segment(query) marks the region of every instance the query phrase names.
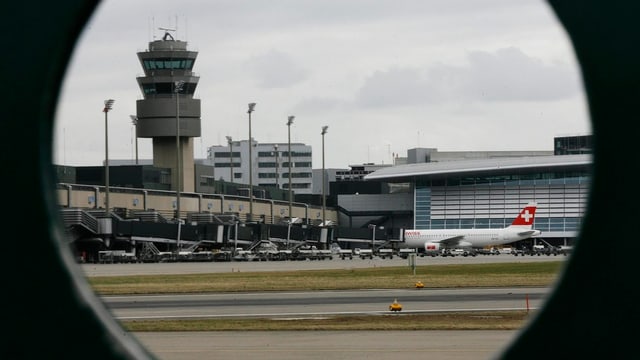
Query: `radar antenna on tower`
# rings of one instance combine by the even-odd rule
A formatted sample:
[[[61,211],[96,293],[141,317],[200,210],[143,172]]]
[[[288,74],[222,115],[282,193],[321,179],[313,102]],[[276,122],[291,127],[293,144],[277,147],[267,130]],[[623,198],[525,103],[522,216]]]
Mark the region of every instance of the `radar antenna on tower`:
[[[162,39],[166,41],[169,37],[171,40],[175,40],[171,34],[170,35],[170,31],[176,31],[176,29],[172,29],[168,28],[159,27],[160,30],[164,30],[165,32],[165,33]]]

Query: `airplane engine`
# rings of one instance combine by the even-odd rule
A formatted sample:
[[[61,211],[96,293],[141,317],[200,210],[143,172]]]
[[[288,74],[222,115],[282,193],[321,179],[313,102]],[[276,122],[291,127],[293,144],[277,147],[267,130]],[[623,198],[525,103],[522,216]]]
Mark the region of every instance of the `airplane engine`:
[[[441,248],[440,243],[426,242],[424,247],[426,252],[428,253],[435,252],[439,252]]]

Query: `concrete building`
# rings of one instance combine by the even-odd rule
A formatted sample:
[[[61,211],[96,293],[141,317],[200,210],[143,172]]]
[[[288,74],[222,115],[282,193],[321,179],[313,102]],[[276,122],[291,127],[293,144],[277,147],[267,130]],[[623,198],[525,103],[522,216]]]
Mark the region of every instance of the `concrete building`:
[[[313,186],[312,155],[312,147],[301,143],[291,143],[291,166],[289,162],[288,143],[260,143],[252,139],[253,150],[252,154],[254,158],[252,162],[253,168],[251,172],[253,177],[251,183],[261,187],[274,188],[288,191],[290,183],[293,195],[306,194],[311,194]],[[215,173],[216,180],[220,180],[249,185],[249,140],[230,140],[228,145],[216,145],[208,148],[208,163],[213,166],[212,172]]]

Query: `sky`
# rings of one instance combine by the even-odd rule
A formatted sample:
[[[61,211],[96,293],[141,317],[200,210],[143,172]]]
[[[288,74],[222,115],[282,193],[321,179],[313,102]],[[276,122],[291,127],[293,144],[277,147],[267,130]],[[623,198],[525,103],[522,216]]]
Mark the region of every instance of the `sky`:
[[[555,136],[586,135],[592,131],[578,63],[567,34],[546,2],[537,0],[291,0],[252,1],[244,0],[135,0],[105,0],[99,5],[77,43],[63,82],[55,118],[54,164],[77,166],[102,165],[105,157],[104,99],[116,100],[108,116],[109,159],[135,160],[134,127],[129,116],[136,113],[136,101],[143,98],[135,77],[144,75],[136,54],[165,34],[161,27],[175,29],[174,38],[188,42],[188,50],[199,52],[193,70],[200,78],[194,97],[201,99],[202,136],[194,139],[194,158],[205,158],[208,146],[227,144],[226,135],[236,140],[248,140],[249,125],[246,104],[256,102],[252,118],[252,137],[260,143],[287,143],[287,117],[296,116],[291,129],[291,141],[313,146],[313,168],[322,168],[322,126],[327,126],[324,155],[326,168],[343,168],[364,163],[391,164],[394,156],[405,157],[408,149],[419,147],[450,151],[552,151]],[[138,139],[139,159],[152,159],[151,139]]]

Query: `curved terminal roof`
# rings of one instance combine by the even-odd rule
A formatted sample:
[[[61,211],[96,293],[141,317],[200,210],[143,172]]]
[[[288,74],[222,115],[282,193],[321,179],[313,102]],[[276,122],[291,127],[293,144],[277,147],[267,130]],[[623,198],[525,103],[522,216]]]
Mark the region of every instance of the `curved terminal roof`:
[[[379,169],[365,176],[363,180],[383,180],[389,182],[407,182],[412,181],[416,178],[436,177],[462,175],[473,173],[501,173],[513,171],[530,170],[530,171],[543,170],[547,171],[554,168],[563,169],[590,166],[592,162],[591,154],[581,154],[579,155],[564,155],[517,157],[464,160],[436,162],[401,165]]]

